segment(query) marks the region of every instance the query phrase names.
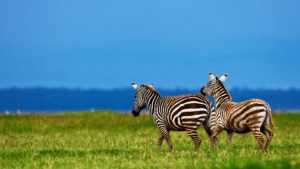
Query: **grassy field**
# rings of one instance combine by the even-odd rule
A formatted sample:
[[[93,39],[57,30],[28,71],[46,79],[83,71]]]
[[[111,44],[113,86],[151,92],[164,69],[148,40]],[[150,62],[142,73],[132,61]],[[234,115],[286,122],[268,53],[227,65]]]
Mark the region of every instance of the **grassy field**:
[[[0,115],[0,168],[83,168],[300,168],[300,114],[276,114],[273,116],[277,129],[269,151],[265,153],[260,152],[257,144],[252,134],[236,135],[233,136],[233,144],[231,148],[225,147],[225,131],[221,135],[221,144],[219,149],[211,149],[209,140],[202,127],[198,130],[203,141],[199,151],[194,151],[194,146],[186,132],[172,132],[171,137],[173,142],[174,148],[173,152],[168,151],[166,142],[163,143],[163,148],[158,150],[156,144],[159,133],[158,129],[154,125],[150,116],[145,115],[135,118],[128,114],[122,114],[110,112],[97,112],[93,113],[83,112],[78,113],[51,114],[39,115]]]

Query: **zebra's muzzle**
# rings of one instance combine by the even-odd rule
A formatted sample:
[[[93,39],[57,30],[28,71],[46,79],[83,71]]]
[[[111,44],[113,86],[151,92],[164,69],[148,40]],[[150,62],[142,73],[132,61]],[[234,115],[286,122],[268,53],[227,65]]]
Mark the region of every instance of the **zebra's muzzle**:
[[[205,94],[204,89],[206,87],[202,87],[200,90],[200,93],[205,96],[206,96],[206,92]]]
[[[132,113],[134,117],[135,117],[139,116],[139,112],[138,112],[134,110],[132,110]]]

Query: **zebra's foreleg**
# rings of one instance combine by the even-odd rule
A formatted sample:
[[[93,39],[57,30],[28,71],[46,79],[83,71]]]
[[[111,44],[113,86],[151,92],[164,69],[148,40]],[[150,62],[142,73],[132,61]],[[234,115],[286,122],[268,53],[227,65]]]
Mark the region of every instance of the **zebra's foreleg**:
[[[220,126],[216,126],[213,131],[212,134],[211,138],[211,142],[213,147],[218,147],[219,145],[218,141],[218,137],[217,137],[224,129],[224,128]]]
[[[168,145],[170,151],[171,149],[172,151],[173,147],[172,142],[169,134],[169,130],[165,128],[167,127],[164,126],[159,126],[159,127],[161,134],[166,141]]]
[[[160,134],[160,138],[159,136],[157,143],[158,147],[158,149],[161,149],[161,146],[163,142],[164,138],[162,134]]]
[[[187,129],[188,134],[194,142],[195,148],[195,150],[198,150],[201,144],[201,139],[198,134],[197,130],[195,130]]]

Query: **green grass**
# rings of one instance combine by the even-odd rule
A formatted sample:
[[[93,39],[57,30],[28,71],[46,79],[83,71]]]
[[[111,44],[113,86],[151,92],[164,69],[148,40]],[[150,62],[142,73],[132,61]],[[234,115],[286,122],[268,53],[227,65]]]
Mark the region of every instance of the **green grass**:
[[[174,148],[173,152],[169,152],[165,141],[161,150],[157,149],[156,143],[159,133],[150,116],[145,115],[135,118],[128,114],[121,114],[110,112],[96,112],[94,113],[83,112],[79,113],[50,114],[40,115],[0,115],[0,168],[69,168],[73,169],[82,168],[195,168],[300,168],[300,114],[276,114],[273,116],[277,129],[269,150],[267,153],[261,153],[254,138],[251,133],[242,135],[234,134],[232,147],[228,149],[225,145],[226,131],[221,134],[219,149],[211,149],[209,140],[202,127],[198,130],[203,141],[199,151],[194,151],[194,146],[186,132],[171,132],[171,137],[173,142]]]

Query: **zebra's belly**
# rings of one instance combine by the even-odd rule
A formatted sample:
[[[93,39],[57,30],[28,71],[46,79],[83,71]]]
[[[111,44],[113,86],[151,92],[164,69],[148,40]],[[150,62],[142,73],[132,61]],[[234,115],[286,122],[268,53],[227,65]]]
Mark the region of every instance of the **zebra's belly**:
[[[243,129],[238,130],[232,129],[224,129],[227,131],[233,132],[237,133],[242,134],[250,132],[250,129],[248,127]]]
[[[206,115],[192,117],[190,116],[179,116],[175,118],[174,118],[167,123],[168,129],[175,131],[185,131],[187,129],[197,129],[204,121],[206,117]]]
[[[244,121],[235,122],[231,122],[231,125],[227,125],[225,128],[225,130],[237,133],[248,133],[250,130],[246,123],[245,119]]]
[[[180,117],[177,117],[172,119],[166,120],[166,125],[167,129],[171,130],[172,131],[185,131],[185,129],[182,125],[182,123]]]
[[[186,131],[186,129],[182,127],[180,128],[171,128],[168,130],[173,131]]]

